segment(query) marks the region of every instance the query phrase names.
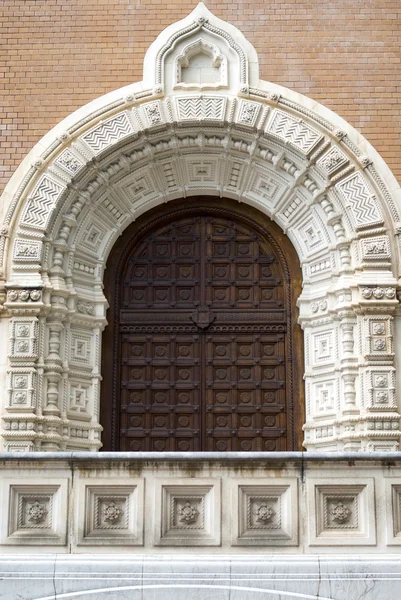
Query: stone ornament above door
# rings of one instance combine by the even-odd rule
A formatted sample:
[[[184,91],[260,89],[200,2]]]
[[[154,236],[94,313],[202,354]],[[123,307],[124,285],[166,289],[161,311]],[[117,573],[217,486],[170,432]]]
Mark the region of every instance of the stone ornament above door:
[[[144,64],[144,80],[103,96],[67,117],[37,144],[11,178],[0,203],[0,299],[3,355],[8,354],[8,365],[0,367],[4,449],[15,450],[50,449],[99,449],[101,426],[98,420],[101,333],[106,323],[107,302],[102,291],[103,273],[108,254],[122,231],[143,213],[160,204],[179,198],[203,195],[231,198],[253,206],[276,221],[294,244],[303,268],[303,291],[299,299],[300,322],[305,331],[306,447],[327,450],[397,450],[400,437],[395,368],[398,359],[393,339],[398,306],[397,287],[400,274],[400,187],[380,156],[359,133],[332,112],[304,96],[259,79],[257,53],[240,31],[211,14],[202,3],[188,17],[164,30],[147,51]]]

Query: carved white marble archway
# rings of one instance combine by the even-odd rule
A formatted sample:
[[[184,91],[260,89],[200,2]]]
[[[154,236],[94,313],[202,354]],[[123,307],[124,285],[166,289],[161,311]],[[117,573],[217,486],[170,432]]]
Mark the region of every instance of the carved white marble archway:
[[[308,98],[259,79],[256,52],[238,30],[213,16],[201,3],[188,17],[164,30],[149,49],[144,62],[144,80],[97,99],[61,122],[35,146],[11,179],[2,197],[3,222],[0,239],[0,262],[3,297],[0,325],[2,350],[0,382],[4,424],[3,437],[5,449],[99,449],[101,427],[98,421],[101,333],[105,325],[106,301],[102,291],[103,272],[109,252],[118,236],[138,216],[161,203],[199,194],[231,198],[254,206],[277,222],[290,238],[298,252],[303,271],[303,291],[299,299],[300,321],[305,331],[306,448],[329,450],[397,450],[400,437],[394,335],[398,309],[397,288],[400,272],[400,188],[388,168],[368,142],[340,118]],[[193,64],[184,79],[180,75]]]

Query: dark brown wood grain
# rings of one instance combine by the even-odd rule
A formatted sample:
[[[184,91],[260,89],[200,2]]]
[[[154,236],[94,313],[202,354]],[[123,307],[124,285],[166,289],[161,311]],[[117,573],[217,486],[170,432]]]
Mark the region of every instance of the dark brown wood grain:
[[[198,197],[171,203],[147,213],[128,228],[117,242],[108,259],[105,281],[105,293],[110,305],[107,316],[109,324],[103,335],[102,365],[101,420],[103,427],[103,449],[131,451],[189,451],[204,450],[237,451],[292,450],[301,448],[301,430],[304,419],[303,362],[302,332],[297,323],[296,300],[301,290],[301,272],[296,252],[288,239],[276,224],[256,210],[229,200]]]

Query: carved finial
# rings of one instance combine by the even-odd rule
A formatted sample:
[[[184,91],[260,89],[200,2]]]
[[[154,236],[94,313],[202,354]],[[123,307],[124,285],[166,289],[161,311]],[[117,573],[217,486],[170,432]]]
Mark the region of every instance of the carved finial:
[[[340,140],[344,138],[346,135],[346,133],[342,130],[338,128],[333,130],[333,134],[336,138]]]
[[[38,170],[42,167],[44,163],[43,159],[38,158],[40,159],[35,160],[32,164],[33,167]]]
[[[70,135],[68,132],[62,132],[64,133],[60,134],[58,139],[62,142],[65,142],[69,140],[71,136]]]
[[[206,17],[200,16],[196,18],[196,23],[197,21],[198,25],[202,27],[204,25],[208,22],[208,19]]]
[[[372,160],[367,156],[363,156],[359,158],[361,165],[365,168],[371,164],[372,164]]]

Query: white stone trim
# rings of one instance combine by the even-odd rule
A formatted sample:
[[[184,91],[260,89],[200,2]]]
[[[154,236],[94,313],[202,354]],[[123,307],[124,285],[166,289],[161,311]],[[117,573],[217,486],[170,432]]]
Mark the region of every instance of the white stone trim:
[[[1,395],[4,417],[4,448],[97,450],[100,446],[99,401],[101,331],[104,327],[107,302],[102,291],[103,273],[109,252],[122,230],[147,210],[174,199],[198,194],[227,197],[253,205],[276,221],[293,242],[302,264],[304,289],[299,299],[300,321],[305,331],[306,401],[305,446],[309,449],[339,450],[394,449],[400,444],[399,409],[394,375],[399,357],[393,355],[393,331],[388,331],[384,350],[366,351],[364,324],[368,318],[392,319],[399,305],[396,295],[400,264],[399,233],[401,190],[382,159],[357,132],[330,111],[303,96],[257,79],[257,54],[239,31],[217,19],[201,3],[188,18],[167,28],[151,46],[144,61],[145,80],[99,98],[61,122],[38,143],[11,178],[0,203],[4,224],[0,233],[0,275],[6,284],[0,289],[0,317],[38,319],[37,352],[20,353],[10,350],[8,365],[0,365],[0,390],[7,390],[7,405]],[[169,73],[163,71],[163,56],[173,58],[200,33],[228,58],[228,88],[200,92],[194,89],[174,90]],[[31,374],[32,388],[25,412],[13,408],[15,374],[19,373]],[[389,386],[384,392],[374,388],[376,370],[388,372]],[[69,405],[75,387],[86,409],[79,417]],[[329,331],[325,355],[317,356],[316,339],[322,343]],[[321,408],[327,395],[331,414]],[[85,355],[77,356],[77,342],[85,349]],[[376,402],[379,395],[387,394],[388,402]],[[233,59],[226,52],[227,44],[233,48]]]

